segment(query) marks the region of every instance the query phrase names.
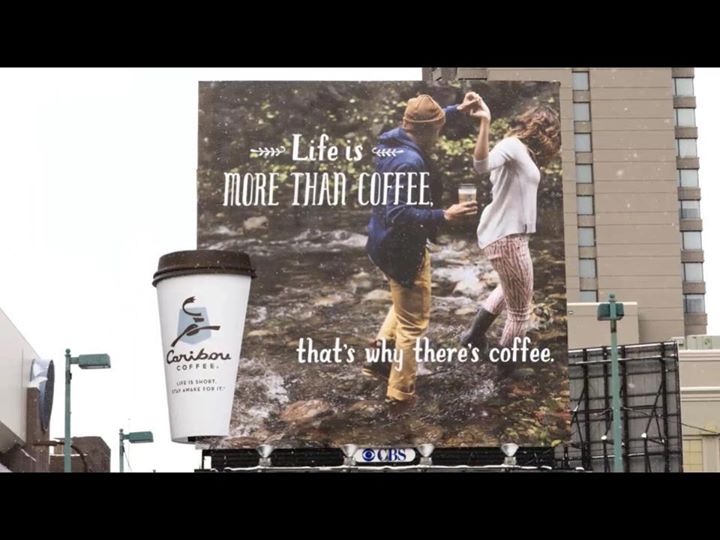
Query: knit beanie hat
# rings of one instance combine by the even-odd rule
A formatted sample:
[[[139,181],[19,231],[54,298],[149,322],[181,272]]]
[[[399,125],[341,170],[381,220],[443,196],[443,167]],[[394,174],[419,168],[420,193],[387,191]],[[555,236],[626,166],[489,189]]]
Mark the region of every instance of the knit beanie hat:
[[[403,118],[403,128],[408,131],[412,131],[415,128],[421,128],[425,126],[432,126],[439,127],[445,124],[445,113],[438,103],[430,96],[424,94],[418,96],[409,100]]]

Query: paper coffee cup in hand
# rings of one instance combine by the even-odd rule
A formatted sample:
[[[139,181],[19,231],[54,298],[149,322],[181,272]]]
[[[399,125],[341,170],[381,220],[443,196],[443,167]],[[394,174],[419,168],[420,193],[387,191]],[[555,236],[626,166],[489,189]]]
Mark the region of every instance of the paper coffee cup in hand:
[[[458,189],[458,202],[461,203],[473,201],[477,201],[477,187],[473,184],[461,184]]]

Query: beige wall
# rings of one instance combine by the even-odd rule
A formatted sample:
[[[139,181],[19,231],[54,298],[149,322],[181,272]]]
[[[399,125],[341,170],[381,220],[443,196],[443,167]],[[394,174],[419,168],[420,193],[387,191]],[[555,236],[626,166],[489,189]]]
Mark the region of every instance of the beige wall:
[[[601,298],[612,291],[621,299],[638,301],[639,309],[640,341],[657,341],[684,334],[684,318],[682,298],[682,274],[675,161],[675,139],[673,122],[672,75],[670,68],[662,69],[591,69],[591,116],[593,120],[593,149],[595,192],[596,232],[598,267],[598,290]],[[647,248],[650,253],[637,252],[639,247]]]
[[[33,359],[39,357],[5,314],[0,309],[0,452],[4,452],[16,444],[21,444],[25,443],[26,433],[27,388],[30,380],[30,372]]]
[[[680,360],[681,405],[683,426],[683,447],[684,467],[687,472],[720,472],[720,349],[704,350],[684,350],[680,349]]]
[[[568,303],[568,345],[570,349],[589,348],[605,345],[610,345],[610,332],[609,321],[597,321],[597,303]],[[624,317],[618,323],[618,345],[624,345],[635,344],[639,343],[638,306],[635,302],[624,302]]]

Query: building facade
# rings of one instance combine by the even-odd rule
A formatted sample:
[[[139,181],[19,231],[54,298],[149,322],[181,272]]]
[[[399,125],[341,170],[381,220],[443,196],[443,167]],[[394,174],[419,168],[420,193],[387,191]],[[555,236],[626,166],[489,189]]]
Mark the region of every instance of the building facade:
[[[684,470],[688,472],[720,472],[720,336],[692,336],[683,340],[680,350],[680,368],[681,402],[683,426],[683,448]]]
[[[425,80],[483,79],[488,80],[544,80],[560,82],[566,267],[570,325],[569,340],[571,348],[598,346],[596,332],[591,325],[573,323],[573,316],[586,318],[595,308],[581,304],[606,300],[608,293],[615,292],[619,301],[636,303],[637,342],[657,342],[679,336],[706,333],[707,323],[705,309],[699,175],[693,68],[527,68],[424,68]]]
[[[49,422],[53,407],[53,387],[57,386],[58,393],[63,390],[62,378],[55,386],[54,372],[23,336],[1,309],[0,312],[0,472],[61,472],[63,468],[62,441],[50,438]],[[71,462],[73,472],[110,472],[110,449],[100,437],[72,437],[73,452]],[[60,411],[62,415],[62,394],[60,394]]]
[[[0,464],[10,471],[21,471],[44,472],[48,471],[49,449],[45,444],[49,441],[48,429],[42,425],[40,412],[41,394],[37,386],[33,384],[33,362],[40,357],[1,309],[0,311]]]

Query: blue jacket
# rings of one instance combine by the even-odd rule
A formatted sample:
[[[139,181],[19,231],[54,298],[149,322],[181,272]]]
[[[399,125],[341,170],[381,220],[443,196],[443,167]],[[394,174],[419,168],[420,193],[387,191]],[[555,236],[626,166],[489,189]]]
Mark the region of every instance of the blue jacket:
[[[435,170],[429,158],[402,128],[395,128],[381,135],[377,146],[379,150],[396,149],[402,151],[385,157],[377,156],[375,163],[377,172],[429,172],[429,186],[423,195],[423,200],[432,201],[431,205],[408,204],[406,175],[400,175],[398,204],[395,203],[394,183],[388,186],[388,204],[374,206],[368,227],[369,231],[366,249],[370,258],[376,266],[388,276],[407,288],[412,287],[418,272],[422,265],[428,239],[433,241],[438,229],[445,221],[444,213],[441,208],[442,180]],[[447,122],[457,115],[457,106],[451,106],[444,109]],[[416,188],[412,194],[413,203],[420,198]],[[418,185],[417,179],[414,184]]]

